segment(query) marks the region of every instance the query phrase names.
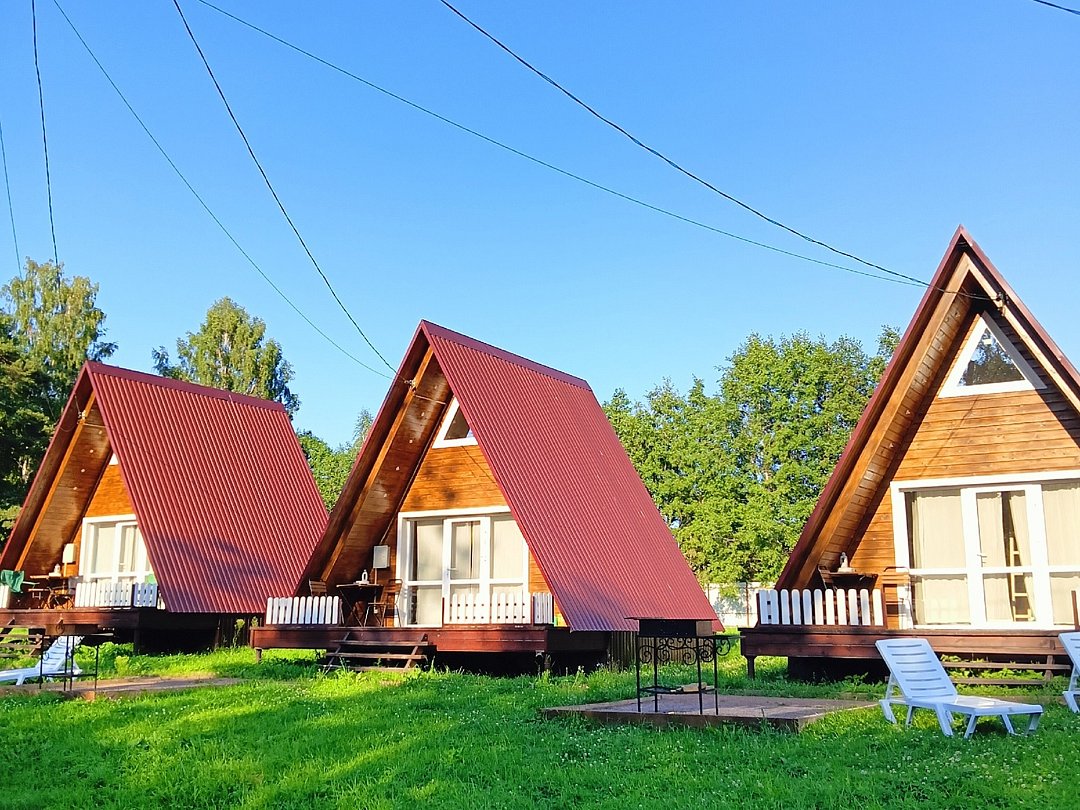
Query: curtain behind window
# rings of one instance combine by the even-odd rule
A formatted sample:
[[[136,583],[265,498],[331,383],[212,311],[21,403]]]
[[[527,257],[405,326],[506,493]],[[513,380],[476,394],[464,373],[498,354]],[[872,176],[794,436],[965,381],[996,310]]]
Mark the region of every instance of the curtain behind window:
[[[960,493],[956,490],[933,490],[907,494],[909,516],[909,550],[911,567],[918,569],[962,569],[966,567]],[[918,576],[912,578],[914,617],[918,624],[962,624],[970,621],[968,602],[967,577],[962,574]]]

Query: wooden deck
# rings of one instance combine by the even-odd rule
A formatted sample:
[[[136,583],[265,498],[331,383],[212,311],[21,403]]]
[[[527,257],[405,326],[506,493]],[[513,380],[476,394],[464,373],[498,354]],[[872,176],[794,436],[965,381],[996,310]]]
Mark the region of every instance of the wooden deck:
[[[711,696],[706,698],[704,712],[698,713],[698,695],[687,693],[659,695],[659,708],[654,710],[653,698],[642,699],[640,713],[637,699],[541,709],[542,715],[549,718],[572,716],[580,716],[596,723],[699,728],[722,725],[732,725],[757,729],[765,727],[796,732],[834,712],[873,707],[875,703],[863,701],[789,698],[737,695],[719,695],[716,707]]]
[[[1034,670],[1043,670],[1048,674],[1069,669],[1067,655],[1057,638],[1059,630],[1018,630],[926,629],[899,630],[876,627],[770,625],[743,629],[741,633],[741,653],[747,658],[749,674],[753,677],[755,658],[762,655],[786,657],[797,666],[802,663],[836,661],[839,669],[841,662],[880,662],[880,657],[874,644],[879,639],[902,637],[926,637],[937,655],[992,662],[1013,662],[1027,664]]]
[[[132,641],[138,650],[191,650],[210,646],[217,641],[217,632],[224,617],[214,614],[173,613],[155,608],[135,608],[74,607],[59,609],[0,609],[0,629],[13,627],[33,629],[53,637],[61,635],[111,635],[118,641]]]
[[[348,630],[352,639],[403,641],[414,639],[420,634],[426,634],[428,644],[437,653],[448,654],[491,653],[510,653],[544,655],[563,653],[603,653],[607,648],[609,633],[571,633],[569,629],[542,625],[454,625],[439,627],[348,627],[340,625],[269,625],[252,628],[251,644],[256,650],[271,649],[326,649],[335,647]]]

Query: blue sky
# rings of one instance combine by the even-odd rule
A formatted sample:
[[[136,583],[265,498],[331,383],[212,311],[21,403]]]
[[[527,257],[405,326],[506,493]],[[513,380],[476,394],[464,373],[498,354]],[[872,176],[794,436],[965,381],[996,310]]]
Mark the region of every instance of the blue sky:
[[[929,279],[958,224],[964,224],[1067,354],[1080,361],[1080,335],[1075,302],[1080,261],[1080,18],[1025,0],[970,2],[495,3],[460,0],[460,9],[609,117],[716,185],[797,229],[901,273]],[[921,290],[817,266],[743,244],[618,199],[480,141],[305,58],[192,0],[181,4],[242,125],[304,237],[358,322],[395,367],[422,317],[588,379],[602,401],[620,386],[636,398],[667,376],[684,389],[695,374],[710,384],[749,333],[851,335],[872,347],[882,324],[907,325]],[[226,294],[266,321],[296,371],[292,387],[303,403],[295,422],[334,443],[348,439],[357,411],[380,405],[389,381],[358,366],[322,340],[256,274],[184,188],[104,80],[50,0],[37,7],[57,242],[66,270],[98,281],[116,364],[150,370],[150,350],[198,327],[210,303]],[[836,258],[764,223],[677,173],[613,132],[516,63],[435,1],[303,4],[220,1],[220,6],[397,94],[568,171],[709,225],[824,260]],[[275,207],[216,95],[171,3],[61,3],[100,61],[200,194],[275,283],[333,338],[375,369],[381,365],[333,302]],[[0,6],[0,106],[19,252],[41,261],[52,257],[28,1]],[[0,196],[0,279],[18,270],[5,199]]]

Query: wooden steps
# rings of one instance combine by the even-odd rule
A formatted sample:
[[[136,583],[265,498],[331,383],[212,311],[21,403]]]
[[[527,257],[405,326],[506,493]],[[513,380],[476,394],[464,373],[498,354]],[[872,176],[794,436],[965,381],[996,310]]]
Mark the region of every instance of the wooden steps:
[[[327,672],[342,669],[353,671],[385,671],[404,670],[423,666],[429,662],[430,645],[426,634],[410,639],[357,635],[357,631],[348,631],[333,650],[329,650],[320,667]]]

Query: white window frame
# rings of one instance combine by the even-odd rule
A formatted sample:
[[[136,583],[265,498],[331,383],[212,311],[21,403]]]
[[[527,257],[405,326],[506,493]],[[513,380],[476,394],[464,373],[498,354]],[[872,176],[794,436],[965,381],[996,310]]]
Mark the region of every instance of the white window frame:
[[[436,448],[476,445],[477,441],[470,424],[470,435],[462,438],[448,439],[446,435],[460,409],[458,400],[455,396],[451,401],[431,447]]]
[[[1074,480],[1080,482],[1080,470],[905,481],[894,481],[890,486],[893,512],[893,536],[896,567],[907,570],[912,577],[936,575],[962,575],[967,578],[969,607],[969,623],[959,625],[919,624],[915,626],[929,628],[1050,629],[1063,627],[1054,624],[1050,575],[1056,573],[1072,573],[1080,571],[1080,565],[1050,565],[1048,560],[1042,490],[1042,485]],[[956,490],[960,496],[966,566],[962,568],[913,569],[910,560],[906,497],[908,493],[926,490]],[[979,493],[1023,490],[1025,494],[1031,555],[1030,565],[1019,567],[1000,566],[986,567],[982,566],[976,499]],[[990,622],[986,619],[983,577],[988,574],[1002,574],[1024,573],[1031,574],[1035,617],[1032,622]]]
[[[1034,390],[1040,390],[1046,387],[1040,376],[1027,362],[1012,341],[1008,339],[994,320],[978,315],[974,323],[974,328],[966,341],[940,391],[940,397],[953,397]],[[1021,373],[1023,379],[1004,382],[962,386],[960,381],[982,337],[984,329],[988,329],[992,335]]]
[[[493,518],[510,515],[511,511],[507,505],[485,507],[402,512],[398,516],[397,534],[399,546],[400,574],[410,571],[415,546],[413,521],[429,519],[443,519],[442,577],[441,581],[443,606],[442,619],[444,625],[449,623],[449,601],[451,584],[463,585],[478,584],[480,593],[490,605],[492,587],[520,585],[531,617],[531,595],[529,591],[529,563],[531,554],[527,541],[522,534],[524,548],[521,579],[491,578],[490,557]],[[481,521],[480,579],[450,580],[450,534],[454,523]],[[402,605],[399,611],[403,625],[410,613],[409,598],[409,588],[416,586],[433,586],[441,583],[434,580],[410,580],[400,575],[403,583],[401,593]]]
[[[84,518],[82,525],[82,536],[79,560],[79,576],[84,581],[102,581],[144,583],[153,575],[146,546],[134,514]],[[89,569],[95,556],[98,527],[112,525],[117,533],[112,563],[108,571],[91,572]],[[128,571],[119,571],[122,545],[119,541],[119,534],[122,528],[132,526],[136,532],[136,541],[132,568]]]

